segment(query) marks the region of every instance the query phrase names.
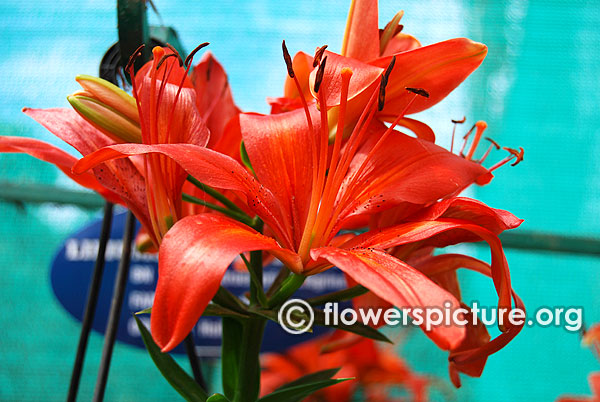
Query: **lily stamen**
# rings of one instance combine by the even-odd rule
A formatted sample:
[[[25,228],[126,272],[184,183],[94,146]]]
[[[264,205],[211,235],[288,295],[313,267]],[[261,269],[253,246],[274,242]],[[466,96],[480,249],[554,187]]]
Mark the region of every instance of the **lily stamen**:
[[[466,157],[467,160],[472,160],[475,152],[478,146],[481,139],[483,133],[487,128],[487,123],[483,121],[478,121],[475,125],[476,129],[475,136],[472,143],[469,151]]]
[[[514,163],[511,164],[511,166],[515,166],[523,160],[524,152],[523,148],[519,146],[519,151],[516,150],[511,148],[505,147],[502,148],[510,153],[510,155],[490,168],[489,171],[491,172],[497,169],[510,161],[514,159],[516,159]]]
[[[459,156],[464,157],[465,157],[464,152],[465,149],[469,138],[476,126],[474,124],[467,132],[463,137],[463,143],[461,148],[459,152]]]
[[[464,116],[462,120],[456,120],[452,119],[451,121],[453,124],[454,125],[452,133],[450,148],[450,152],[452,153],[453,152],[453,148],[455,136],[456,128],[458,124],[462,124],[466,122],[466,116]]]
[[[490,153],[493,148],[494,148],[497,150],[499,150],[501,148],[499,144],[491,138],[489,137],[485,137],[485,139],[491,143],[487,150],[478,163],[481,164],[483,163]]]

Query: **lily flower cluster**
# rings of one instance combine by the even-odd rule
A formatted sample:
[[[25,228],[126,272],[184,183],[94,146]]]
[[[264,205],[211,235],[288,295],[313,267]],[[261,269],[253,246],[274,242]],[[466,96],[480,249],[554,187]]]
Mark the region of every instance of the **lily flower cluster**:
[[[75,181],[130,209],[142,224],[138,245],[159,252],[159,278],[151,315],[151,334],[164,353],[179,345],[211,303],[238,310],[246,336],[254,336],[251,327],[291,296],[306,278],[336,266],[346,274],[349,285],[369,292],[355,298],[355,304],[430,307],[450,302],[453,309],[463,307],[456,270],[463,268],[491,277],[505,315],[523,304],[512,288],[508,264],[498,234],[523,222],[510,213],[458,195],[471,184],[489,184],[496,169],[509,161],[521,162],[524,152],[506,148],[510,155],[487,169],[483,163],[498,145],[494,141],[479,160],[474,159],[487,124],[478,121],[468,133],[458,154],[436,145],[432,128],[408,116],[439,103],[480,65],[487,52],[486,46],[461,37],[423,47],[416,38],[402,32],[400,12],[380,31],[376,0],[355,0],[352,4],[340,55],[320,47],[313,56],[300,51],[292,58],[283,42],[283,53],[288,73],[282,97],[269,99],[272,114],[243,113],[236,107],[223,68],[209,52],[192,69],[192,58],[202,45],[184,60],[172,47],[154,47],[151,60],[135,73],[133,62],[140,52],[135,53],[126,69],[131,76],[132,95],[97,77],[77,76],[83,90],[68,97],[73,109],[27,109],[23,111],[84,155],[79,160],[46,143],[28,138],[0,137],[0,152],[22,152],[55,164]],[[488,356],[505,346],[522,328],[506,325],[492,341],[484,326],[467,324],[422,329],[441,349],[449,351],[450,378],[459,387],[459,373],[480,376]],[[240,301],[228,304],[226,291],[219,286],[227,268],[241,254],[253,278],[250,306]],[[490,264],[459,253],[435,255],[435,250],[455,243],[487,241],[491,252]],[[262,253],[278,259],[286,266],[272,290],[261,288]],[[350,334],[336,348],[350,347],[360,341]]]

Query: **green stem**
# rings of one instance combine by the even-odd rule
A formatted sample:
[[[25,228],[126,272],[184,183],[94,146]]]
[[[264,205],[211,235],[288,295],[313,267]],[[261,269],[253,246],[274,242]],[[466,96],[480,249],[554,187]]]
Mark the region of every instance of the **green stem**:
[[[366,293],[370,290],[361,285],[357,285],[350,288],[345,289],[308,299],[307,301],[310,305],[315,306],[321,305],[330,302],[339,302],[348,300]]]
[[[285,266],[283,266],[274,280],[270,287],[266,293],[267,297],[270,297],[279,290],[280,286],[283,282],[289,275],[291,271]]]
[[[251,283],[254,287],[257,299],[262,308],[267,306],[267,300],[262,284],[262,270],[259,272],[256,270],[243,254],[240,255],[246,266],[250,274]]]
[[[234,295],[228,290],[221,286],[213,298],[213,302],[221,306],[226,307],[239,313],[246,314],[247,312],[246,306]]]
[[[303,284],[306,277],[302,275],[297,274],[293,274],[285,279],[282,284],[280,288],[273,296],[269,301],[268,307],[273,308],[278,306],[285,301]]]
[[[226,207],[235,212],[246,215],[244,211],[241,209],[224,195],[215,189],[197,180],[193,176],[189,175],[188,180],[198,188],[215,199],[220,202]]]
[[[228,216],[249,226],[251,226],[255,223],[253,219],[248,216],[244,213],[239,213],[215,204],[213,204],[198,198],[185,193],[183,193],[181,198],[185,201],[204,206],[212,209],[222,213]]]
[[[262,318],[253,317],[244,321],[242,340],[238,370],[238,383],[233,402],[256,402],[259,396],[260,384],[260,364],[259,357],[266,320]]]

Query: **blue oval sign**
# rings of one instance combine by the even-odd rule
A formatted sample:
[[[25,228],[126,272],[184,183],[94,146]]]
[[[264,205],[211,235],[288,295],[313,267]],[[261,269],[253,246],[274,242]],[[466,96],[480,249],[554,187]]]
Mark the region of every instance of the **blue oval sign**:
[[[101,219],[94,221],[68,238],[53,260],[50,277],[53,290],[60,304],[77,320],[82,320],[87,294],[98,249]],[[144,348],[133,314],[152,305],[158,276],[157,254],[141,254],[133,248],[129,276],[116,340],[132,345]],[[107,246],[105,268],[93,328],[97,332],[104,333],[107,323],[115,278],[121,254],[126,212],[114,214],[110,238]],[[198,354],[203,357],[216,357],[220,356],[221,321],[219,317],[201,317],[193,331]],[[273,352],[282,351],[291,346],[327,332],[327,328],[314,326],[314,332],[297,335],[287,333],[274,322],[268,322],[262,348],[262,352]],[[346,288],[346,281],[340,270],[334,268],[318,275],[309,277],[294,296],[305,299]],[[241,299],[249,290],[249,273],[229,267],[221,284]],[[276,261],[264,268],[264,282],[266,287],[270,286],[282,265]],[[149,316],[140,316],[147,326],[149,326]],[[181,344],[173,353],[185,353]]]

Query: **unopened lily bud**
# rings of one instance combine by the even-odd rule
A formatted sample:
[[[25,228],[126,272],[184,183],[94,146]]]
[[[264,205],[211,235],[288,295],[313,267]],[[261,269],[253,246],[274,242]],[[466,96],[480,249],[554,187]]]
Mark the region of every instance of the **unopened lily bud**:
[[[141,130],[139,124],[113,108],[105,104],[98,100],[80,93],[76,93],[67,97],[67,99],[73,108],[87,121],[95,127],[114,140],[118,142],[137,143],[142,143]]]
[[[130,95],[115,85],[101,78],[85,75],[79,75],[75,78],[89,96],[110,107],[132,120],[139,123],[139,115],[135,98]]]

